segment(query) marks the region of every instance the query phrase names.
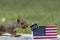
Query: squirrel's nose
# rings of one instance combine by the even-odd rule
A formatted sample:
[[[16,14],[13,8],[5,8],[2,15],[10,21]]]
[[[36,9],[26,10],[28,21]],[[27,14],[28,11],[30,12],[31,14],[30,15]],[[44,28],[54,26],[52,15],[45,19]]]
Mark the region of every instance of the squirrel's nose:
[[[28,27],[28,24],[25,26]]]
[[[28,26],[29,25],[25,26],[28,27]]]

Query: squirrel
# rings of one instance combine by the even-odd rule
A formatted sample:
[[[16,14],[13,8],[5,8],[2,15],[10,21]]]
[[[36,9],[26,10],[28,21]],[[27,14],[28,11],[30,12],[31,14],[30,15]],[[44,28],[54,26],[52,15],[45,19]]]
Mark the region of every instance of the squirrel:
[[[18,35],[16,33],[16,28],[26,29],[28,26],[28,25],[25,21],[21,19],[17,19],[16,21],[9,23],[1,23],[0,26],[0,35],[4,34],[5,33],[10,33],[12,35],[10,36],[18,37]],[[21,36],[21,35],[20,34],[20,36]]]

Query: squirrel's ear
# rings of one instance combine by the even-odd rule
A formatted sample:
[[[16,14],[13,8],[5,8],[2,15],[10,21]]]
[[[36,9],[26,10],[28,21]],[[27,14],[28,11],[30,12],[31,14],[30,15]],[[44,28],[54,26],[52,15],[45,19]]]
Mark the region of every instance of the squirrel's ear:
[[[21,19],[17,19],[17,23],[19,24],[20,20]]]
[[[23,20],[24,19],[20,18],[20,22],[23,22]]]

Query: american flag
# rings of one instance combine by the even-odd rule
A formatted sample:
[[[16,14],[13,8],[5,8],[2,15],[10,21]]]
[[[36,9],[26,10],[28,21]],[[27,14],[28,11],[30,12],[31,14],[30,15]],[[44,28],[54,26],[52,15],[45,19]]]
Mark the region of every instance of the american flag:
[[[40,28],[35,31],[33,31],[33,40],[57,40],[57,27],[53,25],[49,25],[45,26],[40,26],[38,27]]]

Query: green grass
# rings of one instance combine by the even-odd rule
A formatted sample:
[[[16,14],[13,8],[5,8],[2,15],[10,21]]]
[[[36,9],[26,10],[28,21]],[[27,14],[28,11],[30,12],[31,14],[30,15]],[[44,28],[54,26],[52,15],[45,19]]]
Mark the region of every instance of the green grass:
[[[57,25],[58,29],[58,34],[60,34],[60,0],[0,0],[0,19],[2,19],[4,16],[6,18],[6,22],[12,21],[13,20],[17,18],[22,18],[26,21],[28,21],[26,22],[30,25],[33,23],[38,23],[40,25]],[[20,33],[31,33],[31,31],[28,27],[26,30],[20,29],[22,30],[18,32]],[[2,20],[0,20],[0,21],[1,21]]]

